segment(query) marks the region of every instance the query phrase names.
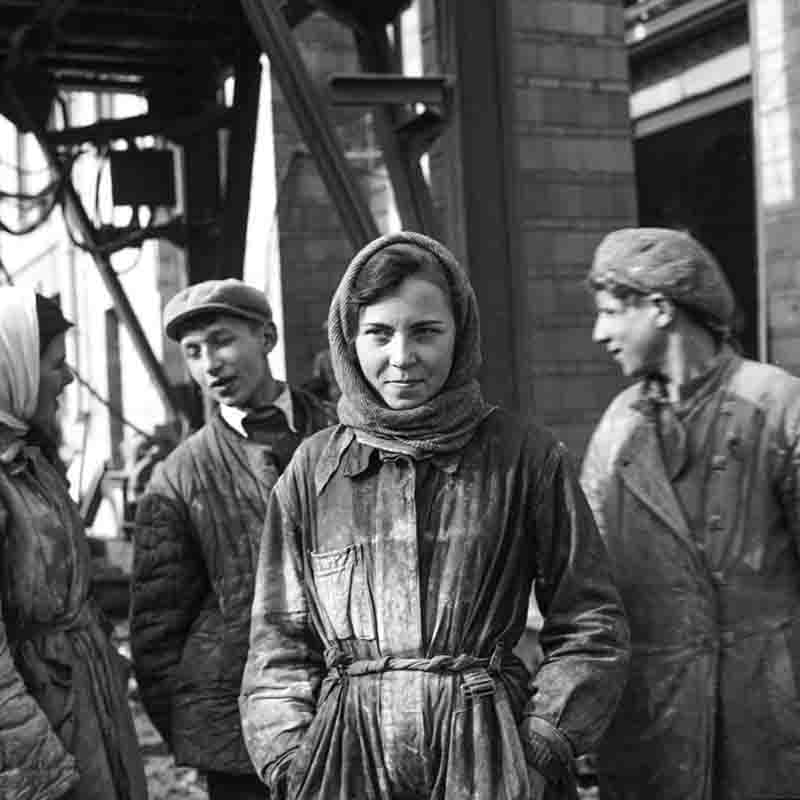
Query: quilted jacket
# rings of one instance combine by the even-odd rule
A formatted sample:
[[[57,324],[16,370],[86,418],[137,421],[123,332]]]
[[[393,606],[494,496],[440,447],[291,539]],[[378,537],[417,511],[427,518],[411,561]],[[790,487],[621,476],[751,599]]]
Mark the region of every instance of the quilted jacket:
[[[90,596],[90,557],[83,524],[62,477],[36,447],[26,448],[11,464],[0,464],[0,567],[1,573],[0,669],[0,798],[12,800],[52,800],[72,788],[69,800],[143,800],[146,796],[145,776],[127,699],[127,670],[111,641]]]
[[[156,472],[137,508],[132,592],[131,639],[135,670],[143,702],[153,722],[169,745],[177,763],[232,774],[251,774],[253,769],[242,738],[237,700],[246,659],[257,550],[269,496],[283,466],[271,446],[240,435],[216,413],[209,422],[172,452]],[[296,422],[303,437],[333,422],[332,408],[304,391],[291,390]]]

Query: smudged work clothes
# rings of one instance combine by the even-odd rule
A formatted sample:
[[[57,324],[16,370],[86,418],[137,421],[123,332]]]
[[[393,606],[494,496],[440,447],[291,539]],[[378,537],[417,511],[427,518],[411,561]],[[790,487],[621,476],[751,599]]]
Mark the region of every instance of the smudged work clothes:
[[[127,698],[127,669],[111,642],[89,597],[90,557],[82,520],[61,476],[36,448],[28,447],[9,465],[0,465],[0,555],[2,611],[0,622],[0,798],[38,800],[62,797],[70,786],[69,800],[144,800],[147,794],[145,777]]]
[[[284,415],[274,424],[245,439],[225,422],[218,412],[200,429],[173,451],[153,477],[137,508],[131,612],[131,642],[137,679],[147,713],[168,744],[177,763],[234,775],[254,775],[242,736],[238,700],[247,651],[257,552],[267,501],[275,483],[301,438],[332,423],[331,408],[305,392],[291,389],[296,432],[290,432]]]
[[[800,381],[775,367],[745,360],[727,351],[690,398],[677,409],[684,426],[682,437],[664,438],[674,478],[669,479],[659,440],[658,418],[649,413],[641,384],[629,388],[612,403],[595,432],[584,463],[582,481],[608,549],[630,622],[633,647],[630,680],[599,754],[604,798],[663,800],[752,800],[756,798],[800,798],[800,557],[798,547],[800,532]]]
[[[563,446],[540,428],[527,427],[495,409],[461,451],[419,462],[362,444],[345,425],[314,436],[301,447],[271,497],[260,553],[249,655],[240,701],[246,742],[258,772],[279,794],[286,769],[289,798],[401,798],[521,800],[530,797],[529,767],[536,768],[569,796],[572,757],[595,746],[616,704],[626,673],[627,628],[616,590],[610,580],[606,553]],[[546,621],[540,638],[545,657],[531,684],[525,667],[511,652],[525,627],[532,581]]]

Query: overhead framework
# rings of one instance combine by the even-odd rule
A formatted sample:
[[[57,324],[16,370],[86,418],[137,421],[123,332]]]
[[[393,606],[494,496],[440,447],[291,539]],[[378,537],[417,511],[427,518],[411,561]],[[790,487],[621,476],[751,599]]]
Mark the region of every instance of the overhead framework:
[[[155,356],[109,259],[115,242],[122,246],[133,236],[164,235],[185,248],[190,281],[242,274],[260,80],[259,52],[265,53],[354,248],[377,236],[377,225],[328,115],[329,102],[373,106],[377,132],[403,226],[436,234],[429,188],[420,166],[420,157],[448,123],[452,82],[446,75],[414,80],[403,76],[385,28],[409,5],[409,0],[241,0],[241,5],[224,0],[0,0],[0,112],[21,128],[36,134],[52,168],[63,181],[62,202],[67,206],[141,358],[171,415],[182,413],[165,373]],[[183,149],[185,210],[182,218],[160,229],[124,233],[111,242],[96,230],[70,180],[71,153],[87,142],[103,146],[116,139],[131,139],[148,134],[171,140]],[[363,73],[333,77],[329,96],[322,96],[311,80],[291,30],[316,10],[328,13],[351,28]],[[138,117],[99,121],[91,126],[54,128],[52,110],[60,91],[69,89],[137,92],[148,98],[149,113]],[[230,134],[224,186],[219,166],[218,129],[225,127]],[[229,74],[235,76],[235,93],[231,109],[220,100],[221,79]]]

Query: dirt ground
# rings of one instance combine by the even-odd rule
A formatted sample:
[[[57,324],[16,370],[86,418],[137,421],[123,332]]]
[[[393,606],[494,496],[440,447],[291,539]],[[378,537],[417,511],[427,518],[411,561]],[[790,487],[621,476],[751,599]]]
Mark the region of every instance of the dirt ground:
[[[204,780],[194,769],[180,768],[175,766],[162,739],[149,720],[139,699],[135,681],[132,677],[129,684],[129,699],[144,760],[149,792],[149,800],[207,800],[207,793]],[[115,626],[115,643],[126,658],[130,656],[127,635],[127,626],[123,621]],[[597,800],[597,794],[594,788],[580,790],[580,800]]]

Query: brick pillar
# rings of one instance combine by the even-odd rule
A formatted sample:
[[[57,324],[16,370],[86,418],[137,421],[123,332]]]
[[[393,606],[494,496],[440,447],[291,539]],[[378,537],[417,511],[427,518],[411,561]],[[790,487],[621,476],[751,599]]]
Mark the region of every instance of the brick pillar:
[[[278,205],[276,226],[280,234],[281,278],[284,314],[284,336],[287,380],[298,384],[311,377],[314,353],[327,346],[327,338],[321,326],[326,319],[331,297],[354,251],[345,232],[339,213],[330,198],[313,160],[303,142],[289,108],[273,76],[273,106]],[[392,202],[388,179],[375,140],[368,108],[328,108],[350,165],[357,176],[380,230],[385,231],[394,221],[390,213]],[[333,72],[360,73],[352,30],[318,11],[294,30],[305,64],[323,99],[327,96],[327,78]],[[265,224],[273,225],[270,209],[264,214]]]
[[[510,399],[522,413],[547,423],[579,456],[598,417],[621,384],[617,369],[591,341],[592,301],[582,284],[595,246],[608,230],[636,223],[632,140],[629,120],[627,56],[623,36],[623,4],[614,0],[499,0],[494,4],[460,3],[455,0],[428,0],[424,34],[427,69],[454,72],[457,80],[457,118],[433,160],[438,205],[445,221],[446,239],[467,262],[481,307],[485,353],[491,372],[484,385],[489,396],[499,384],[503,369],[511,373],[502,403]],[[469,70],[481,54],[494,66],[491,87],[472,77]],[[488,214],[495,220],[479,241],[487,256],[477,252],[474,234]],[[488,237],[506,236],[505,258],[495,244],[495,258],[488,251]],[[490,186],[498,203],[485,207]],[[483,124],[468,124],[477,108]]]
[[[751,0],[749,5],[751,35],[754,102],[753,111],[756,157],[757,197],[760,298],[762,324],[759,344],[760,356],[800,375],[800,238],[797,233],[797,221],[800,214],[800,158],[797,151],[800,140],[800,64],[796,57],[800,25],[797,3],[784,0]]]

